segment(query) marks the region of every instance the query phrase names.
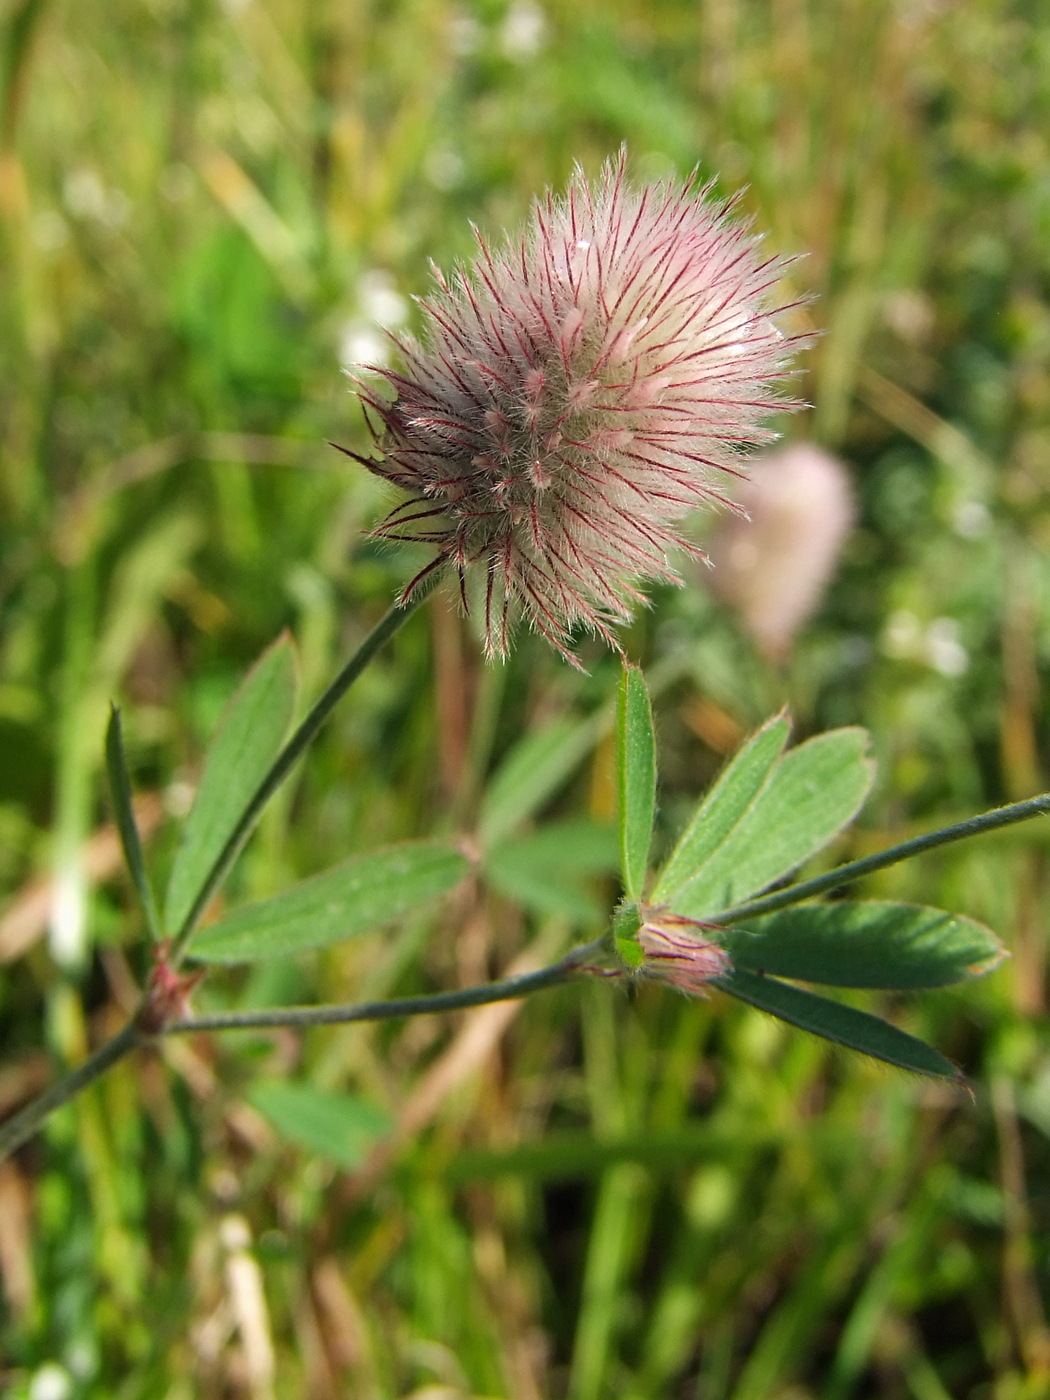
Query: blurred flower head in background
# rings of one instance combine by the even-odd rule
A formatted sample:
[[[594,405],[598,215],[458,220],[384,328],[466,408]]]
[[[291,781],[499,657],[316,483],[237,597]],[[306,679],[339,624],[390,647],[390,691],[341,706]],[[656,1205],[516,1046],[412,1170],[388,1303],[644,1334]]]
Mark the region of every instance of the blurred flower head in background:
[[[363,384],[358,393],[379,422],[373,430],[381,458],[360,461],[411,495],[376,530],[381,538],[431,542],[439,553],[407,588],[405,598],[442,564],[457,571],[465,608],[469,567],[483,569],[486,654],[505,656],[512,624],[522,615],[566,657],[574,627],[581,626],[616,644],[610,629],[629,618],[640,578],[676,580],[669,558],[687,544],[673,525],[708,499],[722,500],[726,476],[740,476],[745,450],[773,437],[763,423],[772,410],[793,406],[775,392],[796,347],[773,323],[784,260],[759,257],[757,238],[707,191],[672,182],[631,189],[622,158],[606,166],[592,188],[577,171],[563,199],[549,194],[536,203],[524,232],[493,253],[479,237],[479,256],[422,303],[423,342],[397,336],[403,369],[373,366],[395,393],[392,402]]]
[[[854,522],[855,512],[848,472],[841,462],[810,444],[795,444],[751,463],[748,478],[736,494],[748,515],[725,520],[708,547],[714,568],[709,579],[716,594],[736,609],[760,651],[773,662],[786,658],[799,627],[816,609],[836,567],[841,550]]]

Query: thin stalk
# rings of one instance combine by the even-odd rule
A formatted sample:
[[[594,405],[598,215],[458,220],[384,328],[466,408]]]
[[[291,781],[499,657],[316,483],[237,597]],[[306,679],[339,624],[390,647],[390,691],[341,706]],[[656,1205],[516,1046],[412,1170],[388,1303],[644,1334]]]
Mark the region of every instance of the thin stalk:
[[[181,1034],[210,1031],[241,1030],[312,1026],[383,1020],[452,1011],[521,998],[568,981],[604,948],[606,940],[602,937],[572,951],[557,963],[540,970],[456,991],[369,1002],[276,1008],[254,1011],[223,1013],[174,1021],[163,1028],[162,1034]]]
[[[126,864],[131,875],[146,922],[151,941],[157,944],[161,939],[161,928],[154,897],[147,871],[140,836],[135,818],[131,786],[124,749],[120,711],[111,703],[109,722],[106,735],[106,761],[115,816]]]
[[[169,961],[176,967],[185,954],[187,945],[199,921],[252,832],[265,806],[316,736],[340,700],[379,650],[399,629],[422,601],[421,595],[402,605],[394,604],[369,634],[324,691],[279,754],[246,806],[235,828],[215,861],[172,943]]]
[[[211,1031],[307,1026],[381,1020],[457,1010],[525,997],[567,981],[603,949],[606,940],[602,937],[575,949],[548,968],[457,991],[383,1001],[286,1008],[189,1018],[160,1027],[156,1034],[178,1034]],[[0,1163],[28,1140],[53,1111],[65,1104],[138,1046],[149,1044],[155,1037],[141,1029],[138,1016],[69,1074],[61,1079],[0,1126]]]
[[[913,838],[875,854],[841,866],[832,871],[712,916],[709,920],[712,924],[726,926],[775,911],[852,883],[874,872],[934,848],[1001,828],[1050,812],[1050,794],[1043,794],[954,824],[923,836]]]
[[[146,1040],[133,1020],[74,1070],[59,1080],[21,1110],[0,1125],[0,1163],[35,1134],[49,1115],[77,1095],[116,1063]]]

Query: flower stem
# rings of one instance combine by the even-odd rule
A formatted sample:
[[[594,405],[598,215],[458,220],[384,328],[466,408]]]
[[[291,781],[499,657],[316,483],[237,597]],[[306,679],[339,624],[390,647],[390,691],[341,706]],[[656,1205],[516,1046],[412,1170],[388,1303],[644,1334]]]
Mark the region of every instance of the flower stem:
[[[1050,812],[1050,794],[1045,794],[993,810],[898,844],[883,851],[839,867],[825,874],[711,916],[709,923],[726,926],[769,913],[854,882],[869,874],[934,848],[1008,826]]]
[[[276,1008],[254,1011],[222,1013],[173,1021],[163,1028],[163,1034],[179,1034],[212,1031],[298,1027],[374,1021],[457,1010],[521,998],[568,981],[588,963],[606,944],[605,936],[573,950],[558,962],[540,970],[456,991],[369,1002]]]
[[[172,942],[168,960],[176,967],[186,953],[187,945],[201,917],[225,878],[258,821],[267,803],[311,743],[340,700],[379,650],[399,629],[420,603],[424,595],[420,595],[403,605],[393,604],[330,683],[282,749],[246,806],[237,824],[204,881],[192,906]]]
[[[73,1070],[0,1125],[0,1163],[36,1133],[49,1115],[69,1101],[145,1040],[135,1021],[132,1021]]]

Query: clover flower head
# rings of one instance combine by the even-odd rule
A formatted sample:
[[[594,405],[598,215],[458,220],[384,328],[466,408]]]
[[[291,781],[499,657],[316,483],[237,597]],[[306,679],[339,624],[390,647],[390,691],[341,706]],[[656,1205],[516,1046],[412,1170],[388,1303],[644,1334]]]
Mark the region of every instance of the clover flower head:
[[[723,948],[691,931],[711,927],[700,922],[677,915],[666,909],[649,907],[641,910],[643,921],[636,936],[643,955],[638,971],[640,975],[665,982],[690,995],[705,995],[709,984],[716,978],[730,971],[730,958]]]
[[[841,462],[810,443],[798,443],[752,461],[738,499],[748,514],[725,520],[709,543],[714,592],[736,609],[760,651],[772,662],[785,662],[799,628],[817,608],[833,574],[857,513],[847,470]]]
[[[394,398],[359,383],[380,457],[357,459],[409,495],[374,532],[381,538],[430,542],[438,552],[405,591],[404,600],[443,564],[455,571],[467,607],[466,575],[475,564],[484,571],[484,629],[488,656],[505,656],[511,627],[523,616],[570,660],[571,634],[581,626],[617,646],[612,631],[643,598],[635,585],[643,578],[677,581],[671,558],[681,548],[700,554],[675,528],[684,515],[708,501],[732,505],[724,493],[727,480],[740,476],[746,449],[771,439],[767,415],[792,404],[775,392],[795,349],[773,322],[784,260],[760,256],[756,236],[705,188],[674,182],[631,188],[622,153],[591,186],[577,170],[564,197],[537,200],[524,232],[494,251],[478,235],[478,256],[449,280],[436,272],[437,290],[421,304],[423,338],[395,337],[402,368],[376,367]]]

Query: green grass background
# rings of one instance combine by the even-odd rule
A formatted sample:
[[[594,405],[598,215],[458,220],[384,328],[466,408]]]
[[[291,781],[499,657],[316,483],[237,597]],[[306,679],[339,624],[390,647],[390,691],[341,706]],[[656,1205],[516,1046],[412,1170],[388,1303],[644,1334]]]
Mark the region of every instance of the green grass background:
[[[850,463],[861,514],[834,585],[782,671],[769,669],[695,574],[683,592],[663,591],[625,639],[635,660],[689,662],[658,699],[664,844],[723,759],[696,731],[697,702],[744,731],[787,700],[801,735],[844,722],[868,725],[880,765],[877,792],[836,859],[1046,786],[1050,596],[1050,15],[1036,0],[362,0],[5,0],[0,9],[0,1106],[6,1112],[121,1020],[139,974],[139,920],[114,858],[100,768],[106,701],[120,699],[154,867],[162,877],[205,743],[242,671],[283,626],[297,638],[308,697],[382,611],[415,562],[365,539],[386,498],[327,438],[362,448],[365,430],[339,366],[427,286],[429,258],[445,267],[471,250],[470,220],[491,235],[521,219],[534,192],[627,146],[637,178],[699,171],[742,200],[776,251],[807,254],[792,273],[818,329],[789,436],[819,441]],[[120,1066],[0,1172],[0,1387],[25,1400],[457,1396],[731,1400],[1019,1400],[1050,1395],[1050,1066],[1045,995],[1049,839],[1042,824],[935,855],[870,881],[866,893],[938,902],[988,921],[1011,945],[1013,963],[966,990],[874,1004],[954,1057],[971,1077],[973,1099],[854,1059],[735,1004],[586,984],[475,1017],[179,1044]],[[240,863],[228,898],[260,897],[378,842],[470,825],[488,773],[519,736],[554,716],[590,714],[612,690],[616,666],[592,647],[583,678],[523,634],[506,669],[485,670],[474,633],[443,594],[426,605],[354,691]],[[432,915],[298,962],[221,975],[200,1001],[213,1006],[421,991],[485,978],[530,948],[550,957],[588,922],[528,914],[474,887]],[[356,1165],[289,1145],[251,1102],[260,1083],[282,1077],[358,1096],[396,1129]],[[604,741],[551,800],[550,816],[610,816],[610,748]],[[950,677],[892,639],[946,620],[969,665]],[[78,973],[56,967],[44,927],[57,890],[65,928],[84,927],[92,953]]]

